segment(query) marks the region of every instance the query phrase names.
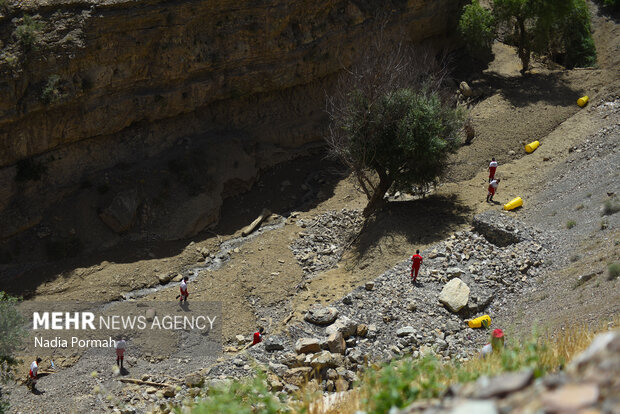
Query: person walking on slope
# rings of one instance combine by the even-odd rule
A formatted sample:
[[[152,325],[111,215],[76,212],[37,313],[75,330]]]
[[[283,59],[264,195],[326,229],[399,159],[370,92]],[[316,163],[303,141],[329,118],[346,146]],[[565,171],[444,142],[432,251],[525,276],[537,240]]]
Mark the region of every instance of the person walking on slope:
[[[35,392],[37,379],[38,379],[38,372],[39,364],[42,360],[43,359],[37,357],[36,360],[35,360],[31,363],[27,381],[28,388],[33,392]]]
[[[486,201],[489,202],[493,202],[493,196],[494,196],[499,184],[501,180],[499,178],[492,180],[489,184],[488,189],[488,193]]]
[[[180,303],[187,302],[188,294],[188,292],[187,283],[189,279],[186,275],[182,280],[180,286]]]
[[[419,254],[419,250],[420,249],[416,250],[416,254],[412,256],[411,261],[412,259],[412,266],[411,273],[412,283],[415,283],[417,278],[420,267],[423,261],[422,257]]]
[[[117,366],[119,366],[122,371],[123,369],[124,355],[126,348],[126,342],[124,338],[125,337],[121,337],[119,341],[116,342],[115,351],[116,349],[116,356],[117,356],[116,360]]]
[[[497,167],[498,167],[498,164],[494,157],[493,157],[490,163],[488,168],[489,172],[489,183],[494,179]]]

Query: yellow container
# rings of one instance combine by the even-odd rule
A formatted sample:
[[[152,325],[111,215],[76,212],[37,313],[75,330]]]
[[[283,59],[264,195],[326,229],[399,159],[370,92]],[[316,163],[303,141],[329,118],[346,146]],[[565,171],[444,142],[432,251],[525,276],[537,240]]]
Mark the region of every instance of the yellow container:
[[[512,210],[523,205],[523,200],[520,198],[522,197],[516,197],[508,203],[503,206],[503,209],[509,211],[507,210]]]
[[[468,326],[471,328],[478,328],[485,327],[485,328],[491,325],[491,319],[489,315],[484,315],[477,318],[468,321]]]
[[[589,100],[589,98],[588,96],[584,96],[580,98],[577,101],[578,106],[582,107],[586,106]]]
[[[525,151],[528,153],[530,153],[537,149],[539,147],[540,143],[539,141],[535,141],[530,143],[525,146]]]

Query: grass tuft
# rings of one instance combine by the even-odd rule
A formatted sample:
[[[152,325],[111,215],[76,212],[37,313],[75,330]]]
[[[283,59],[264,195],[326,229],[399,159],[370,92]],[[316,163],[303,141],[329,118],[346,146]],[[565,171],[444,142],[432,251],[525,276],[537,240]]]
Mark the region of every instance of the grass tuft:
[[[566,227],[567,229],[571,229],[576,226],[577,222],[574,220],[568,220],[566,223]]]
[[[620,275],[620,262],[614,262],[608,264],[608,280],[612,280],[617,279]]]

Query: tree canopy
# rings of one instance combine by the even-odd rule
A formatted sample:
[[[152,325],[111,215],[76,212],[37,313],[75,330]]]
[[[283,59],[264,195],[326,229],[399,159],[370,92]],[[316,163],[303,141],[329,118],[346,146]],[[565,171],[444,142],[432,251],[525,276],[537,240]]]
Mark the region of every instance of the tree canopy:
[[[592,39],[589,13],[585,0],[493,0],[491,11],[484,9],[477,0],[473,0],[471,4],[465,7],[459,25],[460,31],[470,49],[486,51],[488,47],[489,31],[493,30],[504,35],[506,41],[515,45],[522,64],[521,72],[524,73],[529,69],[532,52],[548,55],[568,67],[593,65],[596,61],[596,50]]]
[[[460,142],[458,135],[463,119],[463,113],[445,99],[441,86],[446,70],[428,53],[416,53],[408,49],[399,48],[391,49],[386,48],[366,57],[360,65],[347,71],[340,83],[336,93],[328,98],[328,112],[331,119],[330,134],[327,139],[332,153],[352,169],[369,201],[365,211],[367,216],[380,206],[386,192],[391,188],[408,191],[423,191],[441,175],[447,156],[458,148]],[[374,174],[380,179],[377,184]]]

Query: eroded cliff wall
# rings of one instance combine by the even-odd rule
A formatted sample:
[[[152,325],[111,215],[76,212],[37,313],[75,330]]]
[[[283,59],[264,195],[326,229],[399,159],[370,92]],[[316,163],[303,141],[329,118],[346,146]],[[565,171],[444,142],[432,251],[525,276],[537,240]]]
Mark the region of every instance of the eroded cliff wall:
[[[457,0],[344,0],[166,1],[162,0],[124,1],[47,0],[19,1],[7,0],[0,13],[0,210],[3,237],[38,224],[45,207],[59,200],[87,175],[123,163],[132,163],[167,152],[183,138],[208,142],[207,160],[217,153],[222,158],[222,146],[239,155],[230,157],[230,165],[243,161],[246,170],[239,172],[220,158],[208,179],[219,181],[205,197],[217,197],[226,192],[225,183],[237,180],[248,182],[257,170],[286,158],[292,149],[321,140],[324,124],[324,96],[334,74],[352,62],[381,32],[415,41],[442,38],[452,31],[460,5]],[[32,158],[36,165],[44,164],[46,173],[36,180],[15,180],[19,161]]]

